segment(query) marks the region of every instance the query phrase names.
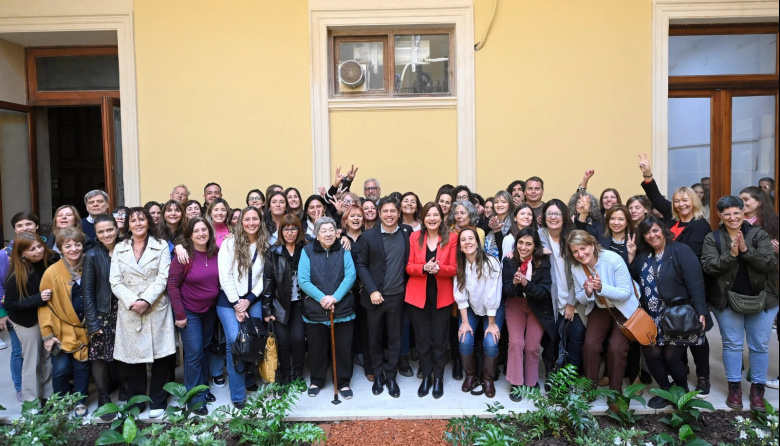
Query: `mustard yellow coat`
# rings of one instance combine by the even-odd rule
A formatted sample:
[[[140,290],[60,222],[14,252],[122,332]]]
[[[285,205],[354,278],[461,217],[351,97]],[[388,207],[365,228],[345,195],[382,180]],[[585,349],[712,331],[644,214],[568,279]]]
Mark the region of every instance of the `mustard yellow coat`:
[[[71,297],[72,279],[65,264],[65,260],[61,259],[45,271],[40,284],[40,290],[52,289],[52,297],[46,304],[38,309],[39,325],[43,339],[47,340],[53,336],[60,340],[63,352],[72,353],[75,359],[82,362],[88,360],[88,347],[89,339],[86,328],[78,318],[72,304]]]

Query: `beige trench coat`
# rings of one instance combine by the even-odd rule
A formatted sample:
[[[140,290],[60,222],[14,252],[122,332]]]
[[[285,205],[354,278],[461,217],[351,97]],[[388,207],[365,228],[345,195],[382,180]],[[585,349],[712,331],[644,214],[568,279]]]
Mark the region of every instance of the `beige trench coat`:
[[[130,239],[116,245],[111,262],[110,281],[113,293],[117,296],[119,303],[114,351],[114,359],[127,363],[148,363],[175,353],[175,337],[174,324],[169,298],[165,293],[170,263],[169,247],[166,242],[149,237],[147,247],[137,263],[134,256]],[[140,316],[128,308],[140,298],[151,305],[145,314]]]

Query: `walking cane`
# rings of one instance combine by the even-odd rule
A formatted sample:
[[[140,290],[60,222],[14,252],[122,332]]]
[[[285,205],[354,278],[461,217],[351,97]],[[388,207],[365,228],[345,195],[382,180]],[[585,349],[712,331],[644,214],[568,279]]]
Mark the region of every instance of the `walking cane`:
[[[335,344],[335,332],[333,310],[331,310],[329,314],[330,316],[330,326],[331,344],[333,364],[333,373],[334,395],[334,399],[331,404],[337,405],[341,403],[339,399],[338,393],[337,378],[337,372]]]

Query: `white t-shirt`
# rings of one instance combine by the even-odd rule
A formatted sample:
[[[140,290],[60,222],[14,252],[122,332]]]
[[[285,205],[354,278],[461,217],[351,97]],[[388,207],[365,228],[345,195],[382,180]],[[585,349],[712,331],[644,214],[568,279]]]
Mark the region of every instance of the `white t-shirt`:
[[[551,242],[551,246],[553,254],[552,259],[554,264],[557,292],[558,290],[557,302],[558,312],[562,314],[568,302],[569,292],[566,276],[566,270],[565,261],[561,255],[560,244],[555,242]]]

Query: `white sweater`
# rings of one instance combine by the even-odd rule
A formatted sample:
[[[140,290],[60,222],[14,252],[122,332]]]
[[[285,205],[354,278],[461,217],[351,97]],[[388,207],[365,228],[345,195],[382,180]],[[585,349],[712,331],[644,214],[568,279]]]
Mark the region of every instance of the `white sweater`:
[[[572,265],[571,270],[573,278],[576,299],[581,304],[586,305],[586,315],[594,308],[596,294],[604,298],[625,316],[630,317],[639,305],[639,301],[634,295],[632,280],[627,267],[622,257],[614,252],[604,249],[600,253],[595,269],[602,282],[602,292],[593,293],[588,297],[583,286],[588,276],[580,264]]]
[[[501,304],[502,285],[501,276],[501,267],[498,261],[494,257],[487,255],[487,261],[483,266],[482,276],[478,279],[477,272],[475,264],[467,262],[465,276],[465,288],[461,291],[458,287],[457,276],[453,277],[454,291],[454,298],[457,303],[459,309],[465,309],[470,306],[477,316],[495,316],[497,311]]]
[[[220,284],[228,299],[231,303],[235,304],[240,298],[244,298],[248,293],[247,291],[249,284],[250,275],[245,272],[239,281],[239,274],[237,265],[234,261],[235,253],[235,237],[225,239],[218,253],[218,263]],[[253,264],[251,277],[252,281],[252,287],[251,292],[258,298],[262,292],[263,287],[264,255],[258,255]],[[253,244],[250,247],[250,260],[255,254],[257,245]]]

